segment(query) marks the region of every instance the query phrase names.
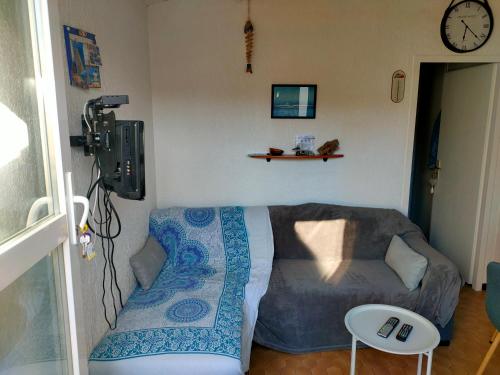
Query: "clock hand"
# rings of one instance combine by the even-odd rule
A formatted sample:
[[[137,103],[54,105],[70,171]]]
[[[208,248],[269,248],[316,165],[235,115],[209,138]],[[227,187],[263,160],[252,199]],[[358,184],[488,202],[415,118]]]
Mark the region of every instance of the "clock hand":
[[[465,27],[463,37],[463,41],[464,41],[466,36],[467,30],[467,25],[465,25]],[[463,20],[462,21],[463,23]]]
[[[480,39],[472,30],[465,21],[461,20],[461,22],[465,25],[466,29],[467,32],[467,28],[477,39]]]
[[[471,28],[467,26],[468,29],[477,39],[481,39],[470,29]]]

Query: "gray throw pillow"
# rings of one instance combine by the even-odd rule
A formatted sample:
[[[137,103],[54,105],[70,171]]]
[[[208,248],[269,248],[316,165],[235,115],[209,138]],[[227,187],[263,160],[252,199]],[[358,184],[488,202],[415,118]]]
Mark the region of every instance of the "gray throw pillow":
[[[426,258],[409,247],[399,236],[395,235],[392,239],[385,257],[385,261],[399,276],[407,288],[411,291],[417,288],[420,282],[424,276],[426,271],[428,262]]]
[[[157,277],[163,265],[167,258],[167,255],[165,251],[158,241],[154,237],[149,236],[144,247],[136,254],[130,258],[130,264],[137,280],[143,289],[146,290],[150,289],[153,283]]]

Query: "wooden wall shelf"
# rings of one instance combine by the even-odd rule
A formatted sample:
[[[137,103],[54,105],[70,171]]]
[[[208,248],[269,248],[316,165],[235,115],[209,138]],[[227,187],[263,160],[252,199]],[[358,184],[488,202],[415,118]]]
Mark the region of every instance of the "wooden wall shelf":
[[[322,160],[326,162],[330,159],[344,158],[344,154],[324,155],[314,155],[306,156],[308,155],[299,156],[291,154],[286,154],[277,156],[268,154],[249,154],[248,156],[252,158],[261,159],[266,159],[269,163],[272,159],[285,160]]]

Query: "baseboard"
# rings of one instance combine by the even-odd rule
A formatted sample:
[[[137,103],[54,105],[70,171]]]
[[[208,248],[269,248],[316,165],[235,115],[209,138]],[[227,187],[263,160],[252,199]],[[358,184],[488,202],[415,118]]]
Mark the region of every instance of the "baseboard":
[[[484,283],[482,285],[482,290],[485,291],[486,291],[487,285],[488,284]],[[472,288],[472,284],[466,283],[464,283],[464,287],[467,287]]]

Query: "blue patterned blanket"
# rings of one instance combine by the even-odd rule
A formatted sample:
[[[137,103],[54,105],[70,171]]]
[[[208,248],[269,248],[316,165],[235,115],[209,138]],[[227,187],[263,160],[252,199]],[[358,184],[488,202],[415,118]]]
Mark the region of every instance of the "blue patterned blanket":
[[[137,288],[118,317],[116,329],[108,333],[90,355],[90,361],[106,361],[173,353],[194,353],[217,354],[239,359],[241,350],[241,334],[243,319],[242,308],[245,286],[248,281],[250,268],[249,245],[243,207],[224,207],[220,208],[172,208],[153,211],[150,217],[150,234],[160,242],[168,254],[168,258],[152,288],[147,291]]]

